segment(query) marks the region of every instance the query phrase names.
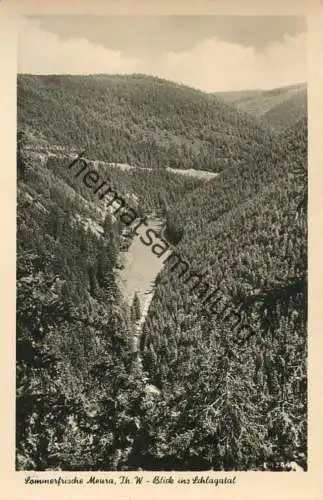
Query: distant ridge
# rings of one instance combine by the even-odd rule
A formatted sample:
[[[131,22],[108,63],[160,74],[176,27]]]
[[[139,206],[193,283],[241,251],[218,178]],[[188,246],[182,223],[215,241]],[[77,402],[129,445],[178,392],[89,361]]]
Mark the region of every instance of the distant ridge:
[[[272,126],[272,128],[280,131],[291,126],[304,117],[307,113],[307,83],[299,83],[267,90],[252,90],[240,91],[218,92],[214,94],[225,102],[233,105],[240,110],[246,112]]]

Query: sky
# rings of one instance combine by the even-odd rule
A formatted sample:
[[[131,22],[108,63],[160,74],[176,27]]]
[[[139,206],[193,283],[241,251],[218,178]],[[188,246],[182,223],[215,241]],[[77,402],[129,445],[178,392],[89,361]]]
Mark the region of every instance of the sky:
[[[22,73],[43,74],[91,74],[95,73],[122,74],[141,73],[157,76],[188,85],[209,92],[254,89],[267,89],[306,81],[306,18],[291,16],[178,16],[47,16],[22,18],[18,43],[18,71]]]

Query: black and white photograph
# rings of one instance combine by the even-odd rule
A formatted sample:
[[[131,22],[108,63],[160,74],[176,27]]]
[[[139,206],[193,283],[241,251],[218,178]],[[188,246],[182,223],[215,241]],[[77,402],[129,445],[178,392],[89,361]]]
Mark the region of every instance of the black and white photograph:
[[[155,471],[161,482],[169,471],[193,471],[212,484],[212,471],[267,471],[300,472],[308,470],[307,441],[307,226],[308,131],[307,126],[307,18],[293,15],[26,15],[20,20],[18,37],[17,124],[16,382],[15,471]]]

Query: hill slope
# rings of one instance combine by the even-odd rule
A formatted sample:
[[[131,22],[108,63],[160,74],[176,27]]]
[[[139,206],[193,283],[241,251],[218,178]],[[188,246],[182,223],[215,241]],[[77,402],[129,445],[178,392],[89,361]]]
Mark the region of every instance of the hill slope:
[[[272,471],[293,460],[306,468],[306,337],[307,229],[306,214],[307,122],[303,120],[283,135],[280,151],[261,151],[254,163],[243,170],[229,169],[214,180],[196,190],[179,204],[169,216],[167,234],[169,239],[176,237],[178,254],[190,264],[188,270],[169,261],[159,280],[155,296],[150,309],[142,345],[146,367],[165,392],[169,414],[164,439],[171,444],[169,462],[173,466],[220,469],[262,467],[265,461]],[[210,291],[215,291],[211,304],[203,301]]]
[[[32,133],[27,127],[18,132],[17,177],[17,314],[16,318],[17,364],[17,389],[16,466],[18,470],[42,470],[59,468],[65,470],[108,470],[127,467],[129,445],[136,433],[136,424],[130,424],[139,407],[146,404],[146,386],[141,367],[136,361],[133,350],[135,329],[134,319],[121,294],[117,270],[122,263],[120,250],[128,246],[128,236],[102,200],[98,200],[80,178],[75,178],[67,167],[75,156],[71,151],[48,143],[40,134]],[[155,211],[163,212],[186,193],[200,184],[200,180],[161,170],[148,171],[140,170],[123,171],[96,161],[88,161],[89,170],[98,172],[102,179],[108,179],[121,196],[142,215]],[[143,410],[140,415],[142,426],[145,419]],[[120,397],[120,404],[115,407],[116,397]]]
[[[39,76],[19,75],[18,80],[18,121],[34,130],[40,130],[50,143],[86,151],[87,158],[114,162],[127,163],[135,166],[152,167],[194,168],[219,172],[229,165],[244,165],[248,160],[248,151],[271,141],[271,134],[266,132],[249,116],[224,103],[214,96],[161,79],[139,75],[127,76]]]
[[[233,104],[239,109],[259,118],[273,127],[274,129],[281,130],[293,125],[307,114],[307,88],[306,84],[299,84],[263,91],[259,90],[249,91],[225,92],[216,93],[216,95],[228,103]]]

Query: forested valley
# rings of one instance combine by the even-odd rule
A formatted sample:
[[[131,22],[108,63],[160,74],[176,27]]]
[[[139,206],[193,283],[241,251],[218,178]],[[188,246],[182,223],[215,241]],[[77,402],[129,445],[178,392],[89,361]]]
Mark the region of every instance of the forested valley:
[[[288,470],[293,462],[306,471],[307,455],[307,118],[291,112],[291,124],[278,132],[214,96],[170,82],[141,75],[127,77],[102,75],[85,77],[19,75],[18,80],[17,191],[17,340],[16,467],[20,470]],[[211,312],[202,307],[198,288],[192,292],[181,276],[166,264],[156,281],[154,295],[141,331],[140,357],[133,347],[133,338],[141,311],[137,296],[129,307],[117,283],[123,255],[132,240],[119,219],[65,168],[81,150],[88,161],[142,217],[156,214],[165,220],[165,239],[190,263],[191,269],[206,276],[212,288],[221,288],[222,297]],[[221,174],[209,181],[167,171],[168,167],[211,171]],[[240,313],[244,327],[237,332],[233,325],[237,320],[220,312],[224,300]],[[109,165],[121,162],[136,167],[128,170]]]

